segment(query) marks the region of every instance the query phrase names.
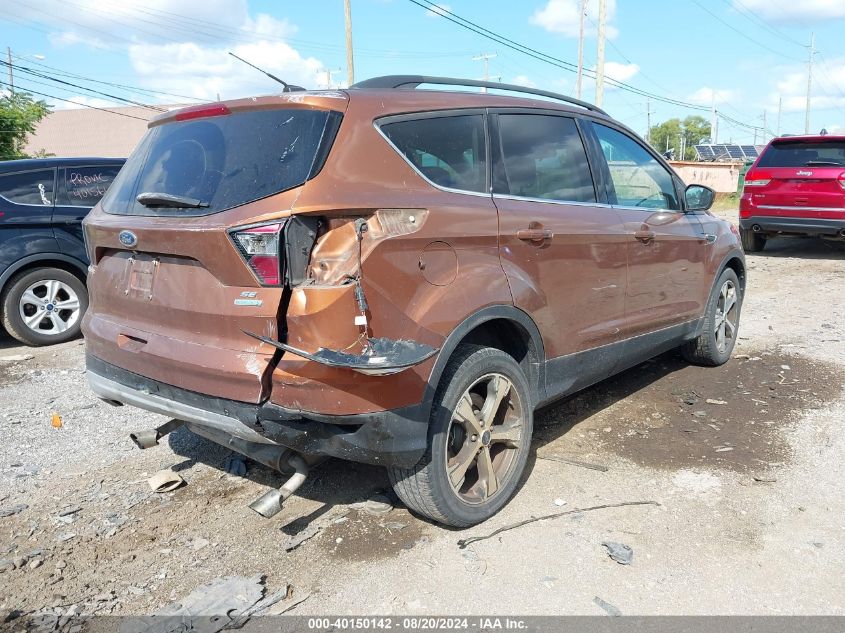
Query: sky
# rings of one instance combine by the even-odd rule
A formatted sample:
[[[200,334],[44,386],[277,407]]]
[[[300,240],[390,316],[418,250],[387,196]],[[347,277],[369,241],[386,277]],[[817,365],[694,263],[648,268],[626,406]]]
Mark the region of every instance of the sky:
[[[118,99],[155,104],[190,103],[276,93],[278,84],[226,54],[231,51],[291,83],[314,88],[347,86],[343,0],[5,0],[0,20],[0,45],[12,49],[16,88],[40,92],[56,108],[126,104]],[[814,32],[811,132],[845,130],[845,0],[607,0],[606,74],[633,89],[606,85],[603,107],[616,118],[644,135],[650,110],[652,125],[670,118],[698,114],[710,119],[713,105],[719,113],[719,141],[749,143],[766,135],[803,132],[810,37]],[[351,0],[356,81],[384,74],[423,74],[482,79],[485,62],[475,58],[487,53],[490,78],[575,95],[579,0],[449,0],[424,9],[422,0]],[[583,62],[588,74],[596,67],[599,0],[588,0]],[[551,64],[490,40],[447,19],[456,16],[558,61]],[[583,98],[593,102],[596,88],[592,77],[584,77]],[[0,81],[7,82],[3,65]]]

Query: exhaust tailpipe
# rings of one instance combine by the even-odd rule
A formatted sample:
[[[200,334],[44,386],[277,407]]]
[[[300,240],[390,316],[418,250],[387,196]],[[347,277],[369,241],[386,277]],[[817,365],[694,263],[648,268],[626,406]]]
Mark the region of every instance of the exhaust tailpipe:
[[[294,469],[294,473],[281,488],[268,491],[249,504],[250,508],[265,518],[270,518],[281,511],[283,502],[295,492],[305,482],[308,472],[308,466],[300,455],[293,454],[288,460],[288,464]]]
[[[151,429],[147,429],[138,432],[130,433],[130,439],[141,449],[147,449],[157,445],[159,439],[182,426],[184,422],[180,420],[173,419],[158,427]]]
[[[758,233],[762,231],[762,229],[760,225],[758,224],[756,224],[752,226],[752,231],[756,233]]]
[[[839,234],[839,237],[844,238],[845,238],[845,228],[844,228],[840,230],[838,234]]]

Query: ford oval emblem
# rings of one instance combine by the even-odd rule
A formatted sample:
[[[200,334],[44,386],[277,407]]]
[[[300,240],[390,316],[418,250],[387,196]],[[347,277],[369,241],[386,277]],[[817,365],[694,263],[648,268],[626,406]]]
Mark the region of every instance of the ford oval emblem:
[[[137,237],[132,231],[124,230],[119,233],[118,238],[121,244],[127,247],[132,247],[136,246],[138,242]]]

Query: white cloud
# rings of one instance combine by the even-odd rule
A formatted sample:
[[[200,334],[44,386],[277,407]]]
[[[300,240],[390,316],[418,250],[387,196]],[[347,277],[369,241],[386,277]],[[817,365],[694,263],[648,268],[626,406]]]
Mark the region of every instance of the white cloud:
[[[44,100],[48,102],[55,110],[73,109],[88,106],[98,108],[106,108],[124,106],[128,104],[122,103],[118,103],[108,99],[83,95],[75,95],[69,96],[61,95],[63,99],[68,101],[59,100],[45,97]]]
[[[450,5],[443,3],[433,5],[429,10],[426,11],[426,17],[438,17],[446,15],[453,10]]]
[[[266,14],[250,15],[247,0],[157,0],[124,0],[108,3],[97,0],[76,0],[66,3],[49,0],[28,0],[23,18],[55,27],[49,38],[55,47],[83,46],[126,50],[136,77],[126,77],[123,82],[154,90],[206,100],[233,98],[278,92],[281,87],[258,71],[228,56],[228,50],[288,82],[306,87],[317,87],[326,81],[316,73],[325,67],[320,60],[300,54],[288,40],[297,31],[294,25]],[[173,103],[174,97],[162,96],[158,101]],[[149,96],[134,96],[136,100],[151,100]],[[50,15],[50,23],[45,21],[44,15]]]
[[[727,89],[716,89],[709,87],[702,87],[691,94],[687,96],[686,100],[697,104],[709,106],[714,104],[719,105],[730,101],[736,97],[735,91]]]
[[[753,13],[764,19],[774,22],[790,23],[796,21],[806,23],[845,18],[845,3],[840,0],[804,0],[797,2],[790,0],[734,0],[733,5],[738,9]]]
[[[543,28],[550,32],[562,34],[567,37],[579,37],[580,11],[581,0],[548,0],[544,7],[535,11],[529,19],[530,23]],[[598,2],[594,0],[587,3],[585,25],[585,33],[589,36],[595,36],[597,32],[598,16]],[[607,0],[607,37],[613,39],[618,35],[618,29],[611,25],[616,13],[616,0]]]
[[[518,75],[512,79],[510,83],[530,88],[536,88],[536,83],[529,78],[525,75]]]
[[[610,78],[622,82],[627,82],[639,73],[640,69],[638,65],[633,63],[629,64],[624,64],[610,61],[605,63],[605,75]]]
[[[215,100],[220,93],[222,99],[280,92],[281,87],[259,72],[228,55],[228,50],[291,84],[313,87],[318,83],[317,73],[324,66],[318,59],[304,58],[293,48],[282,42],[258,41],[254,43],[231,47],[205,47],[192,43],[156,45],[132,45],[129,50],[130,60],[144,87],[206,100]]]
[[[845,56],[840,58],[826,59],[815,65],[811,98],[811,110],[820,111],[845,108]],[[775,110],[778,106],[778,100],[782,98],[782,109],[784,113],[803,112],[806,106],[807,72],[806,67],[795,65],[775,69],[775,74],[780,77],[769,97],[769,108]]]

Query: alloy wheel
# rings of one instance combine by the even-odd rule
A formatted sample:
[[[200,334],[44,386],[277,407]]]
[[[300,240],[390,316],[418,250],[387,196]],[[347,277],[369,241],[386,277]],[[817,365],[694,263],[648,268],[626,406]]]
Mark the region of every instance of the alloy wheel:
[[[31,330],[43,335],[57,335],[63,333],[76,324],[80,316],[80,301],[78,295],[69,285],[54,279],[45,279],[32,284],[22,293],[19,303],[20,315],[25,325]]]
[[[493,373],[481,377],[466,390],[460,398],[450,421],[446,451],[446,471],[453,490],[462,501],[471,504],[484,503],[501,489],[514,469],[523,435],[524,410],[517,391],[511,381],[502,374]]]
[[[732,280],[727,280],[721,287],[716,306],[716,313],[714,321],[714,330],[717,348],[720,353],[724,353],[728,346],[730,341],[736,338],[738,309],[737,294],[736,288]]]

